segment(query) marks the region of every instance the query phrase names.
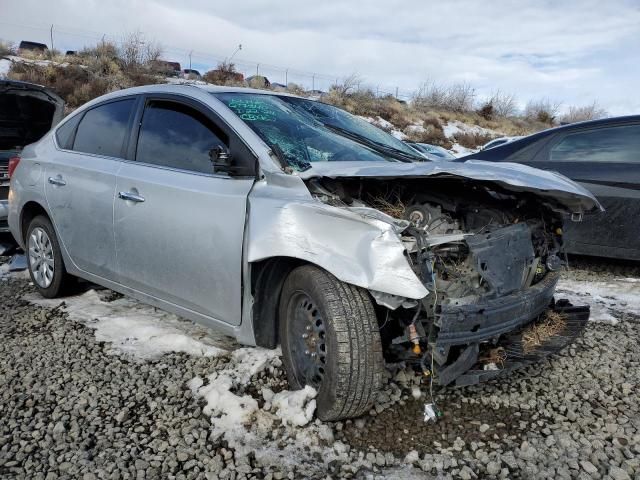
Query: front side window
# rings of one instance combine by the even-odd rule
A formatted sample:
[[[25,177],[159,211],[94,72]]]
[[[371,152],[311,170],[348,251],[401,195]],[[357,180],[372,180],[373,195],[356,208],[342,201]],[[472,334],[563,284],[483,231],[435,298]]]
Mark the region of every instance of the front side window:
[[[640,163],[640,125],[629,125],[625,126],[611,127],[570,134],[550,149],[550,161],[567,162],[631,163]]]
[[[122,157],[123,144],[128,132],[129,119],[135,102],[134,98],[109,103],[92,108],[85,113],[78,126],[73,145],[73,151],[115,157]]]
[[[228,137],[210,119],[200,112],[188,106],[176,102],[160,100],[153,100],[147,104],[143,116],[139,134],[136,155],[136,160],[141,162],[168,167],[202,173],[214,173],[211,155],[213,149],[217,147],[228,147]]]
[[[266,142],[288,165],[297,170],[305,170],[315,162],[338,161],[425,161],[422,156],[387,133],[370,125],[365,121],[335,107],[304,99],[282,96],[230,92],[213,94],[221,101]]]

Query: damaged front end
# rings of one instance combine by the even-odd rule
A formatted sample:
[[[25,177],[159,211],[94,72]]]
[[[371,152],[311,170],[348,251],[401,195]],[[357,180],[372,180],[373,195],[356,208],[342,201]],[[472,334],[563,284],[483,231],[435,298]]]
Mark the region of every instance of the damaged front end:
[[[562,208],[551,199],[541,197],[532,192],[515,192],[494,183],[450,176],[443,178],[309,178],[306,183],[312,195],[325,204],[360,211],[374,209],[388,216],[398,229],[407,261],[429,294],[419,300],[369,289],[377,304],[385,355],[389,361],[403,361],[412,364],[441,385],[470,385],[536,361],[570,343],[583,329],[589,316],[589,307],[574,307],[563,301],[554,302],[554,292],[562,266]]]

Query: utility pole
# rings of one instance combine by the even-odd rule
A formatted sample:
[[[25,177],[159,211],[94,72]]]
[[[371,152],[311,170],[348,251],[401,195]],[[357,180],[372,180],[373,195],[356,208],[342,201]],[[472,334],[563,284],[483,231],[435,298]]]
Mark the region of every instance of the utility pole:
[[[285,86],[288,86],[288,67],[285,71]]]
[[[395,96],[397,101],[398,97],[398,87],[396,87]]]
[[[315,90],[315,74],[312,74],[312,90]]]
[[[259,76],[259,64],[260,66],[259,62],[256,66],[256,76]]]
[[[54,50],[53,35],[53,29],[54,25],[52,23],[50,30],[51,49],[52,51]]]
[[[227,62],[230,63],[234,56],[241,50],[242,50],[242,44],[239,44],[237,48],[233,53],[228,59]]]
[[[189,53],[189,70],[193,69],[192,68],[192,55],[193,51],[192,49]]]

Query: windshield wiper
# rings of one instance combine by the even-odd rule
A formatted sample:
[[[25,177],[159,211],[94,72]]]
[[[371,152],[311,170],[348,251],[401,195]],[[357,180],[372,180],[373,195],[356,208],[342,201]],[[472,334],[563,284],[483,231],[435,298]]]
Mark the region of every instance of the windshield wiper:
[[[425,161],[425,158],[418,154],[414,155],[383,143],[358,134],[350,130],[330,124],[322,123],[323,126],[332,131],[340,135],[351,139],[382,153],[388,154],[404,162]]]

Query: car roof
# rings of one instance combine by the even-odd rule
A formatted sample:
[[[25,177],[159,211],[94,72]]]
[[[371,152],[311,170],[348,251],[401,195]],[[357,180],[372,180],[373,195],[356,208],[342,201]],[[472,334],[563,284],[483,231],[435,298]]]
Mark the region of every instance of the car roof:
[[[277,92],[259,89],[243,87],[222,86],[210,85],[202,85],[186,82],[177,84],[162,84],[139,86],[116,91],[99,98],[104,99],[110,98],[110,99],[133,94],[156,93],[170,93],[183,94],[189,90],[196,88],[211,93],[246,93],[276,96],[288,96],[300,98],[299,96],[283,92]]]

